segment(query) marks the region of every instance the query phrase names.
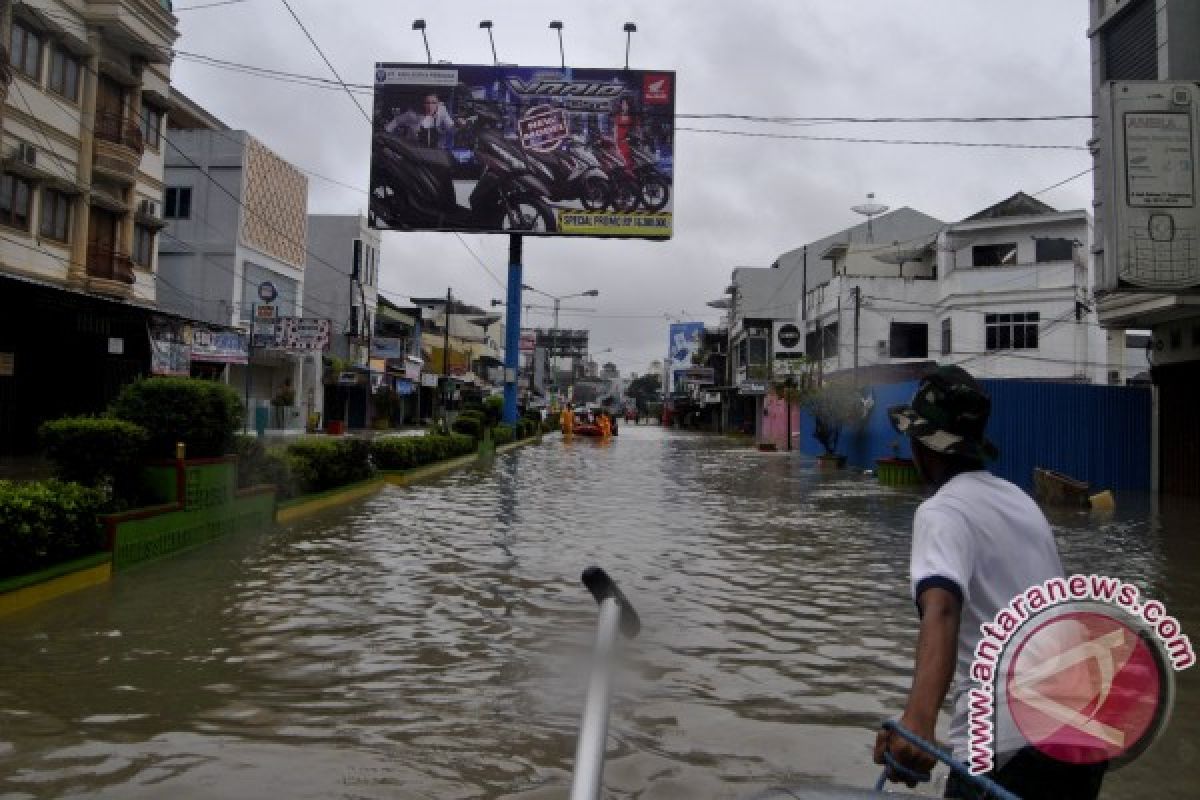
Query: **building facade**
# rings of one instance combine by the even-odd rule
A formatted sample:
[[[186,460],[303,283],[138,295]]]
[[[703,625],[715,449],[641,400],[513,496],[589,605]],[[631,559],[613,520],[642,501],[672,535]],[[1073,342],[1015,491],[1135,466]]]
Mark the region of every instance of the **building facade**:
[[[277,348],[274,335],[276,319],[320,319],[304,307],[304,282],[307,259],[307,177],[248,133],[202,123],[200,127],[171,127],[167,133],[171,145],[165,168],[164,215],[167,223],[160,246],[159,269],[162,276],[158,305],[178,314],[216,326],[231,327],[253,337],[248,363],[223,363],[220,377],[245,392],[248,418],[253,425],[260,407],[272,408],[269,428],[300,428],[322,408],[322,352]],[[190,125],[203,116],[193,109],[178,115],[178,123]],[[178,94],[174,102],[180,106],[192,105]]]
[[[1116,151],[1115,138],[1119,131],[1107,122],[1106,86],[1112,81],[1164,81],[1162,96],[1170,98],[1175,118],[1195,119],[1193,84],[1200,79],[1200,4],[1187,0],[1089,0],[1089,20],[1094,122],[1096,254],[1105,274],[1119,275],[1126,267],[1119,252],[1109,252],[1111,243],[1135,248],[1130,258],[1146,259],[1153,270],[1167,269],[1175,286],[1161,290],[1118,283],[1104,286],[1098,301],[1099,322],[1112,330],[1149,329],[1151,373],[1154,388],[1153,486],[1166,493],[1200,495],[1200,416],[1194,412],[1194,392],[1200,381],[1200,262],[1195,254],[1200,246],[1195,240],[1198,184],[1193,152],[1185,172],[1176,176],[1181,190],[1192,198],[1188,203],[1140,201],[1138,205],[1162,212],[1156,216],[1190,218],[1194,223],[1120,231],[1114,223],[1121,201],[1113,189],[1119,177],[1117,165],[1126,157]]]
[[[0,39],[5,67],[0,76],[0,171],[0,453],[30,449],[39,421],[67,414],[100,412],[126,382],[149,372],[151,365],[147,328],[155,321],[154,308],[161,280],[155,257],[163,197],[164,123],[168,102],[172,47],[178,35],[169,2],[154,0],[65,1],[41,0],[0,6]]]

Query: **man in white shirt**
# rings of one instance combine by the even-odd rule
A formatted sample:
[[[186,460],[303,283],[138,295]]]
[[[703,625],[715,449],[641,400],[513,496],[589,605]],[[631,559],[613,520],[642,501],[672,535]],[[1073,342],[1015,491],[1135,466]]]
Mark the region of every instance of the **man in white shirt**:
[[[1027,588],[1064,573],[1049,524],[1035,502],[1018,487],[985,471],[984,463],[997,457],[997,450],[984,434],[990,413],[990,400],[967,371],[954,366],[936,369],[921,380],[911,404],[888,410],[894,429],[910,438],[914,462],[924,482],[936,490],[915,513],[911,559],[911,591],[921,619],[916,649],[913,684],[900,724],[927,741],[933,742],[937,715],[954,678],[954,713],[948,733],[956,758],[966,761],[969,673],[981,627]],[[1027,745],[1014,752],[997,753],[998,768],[990,776],[1025,800],[1044,798],[1090,800],[1098,795],[1105,765],[1083,766],[1055,761]],[[883,764],[885,752],[904,767],[926,773],[935,760],[896,735],[881,730],[875,746],[875,762]],[[945,797],[973,798],[972,789],[952,774]],[[889,769],[892,780],[904,779]]]
[[[402,133],[418,141],[425,147],[441,147],[445,137],[452,133],[455,127],[453,119],[444,105],[435,93],[429,93],[423,97],[421,110],[395,111],[393,117],[384,126],[384,130],[391,134]]]

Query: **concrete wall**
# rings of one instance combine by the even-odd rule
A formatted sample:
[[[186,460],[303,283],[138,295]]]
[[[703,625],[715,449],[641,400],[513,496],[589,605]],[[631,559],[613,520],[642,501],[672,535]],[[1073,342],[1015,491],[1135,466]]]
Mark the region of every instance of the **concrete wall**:
[[[350,358],[350,347],[346,334],[349,328],[351,306],[361,306],[365,298],[367,313],[374,319],[377,307],[378,268],[382,241],[380,233],[367,227],[366,219],[359,215],[310,215],[308,219],[307,248],[309,252],[306,266],[304,306],[308,315],[332,319],[335,334],[330,353],[342,359]],[[356,283],[352,296],[350,275],[352,271],[354,242],[357,238],[363,241],[361,294]]]

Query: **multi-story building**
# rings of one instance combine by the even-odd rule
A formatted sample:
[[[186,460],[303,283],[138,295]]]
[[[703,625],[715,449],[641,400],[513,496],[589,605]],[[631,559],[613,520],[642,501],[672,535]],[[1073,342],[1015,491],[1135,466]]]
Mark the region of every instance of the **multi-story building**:
[[[1200,379],[1200,231],[1200,179],[1194,166],[1198,95],[1195,84],[1200,78],[1200,5],[1192,0],[1089,0],[1094,125],[1096,256],[1103,277],[1098,305],[1100,323],[1116,331],[1133,328],[1150,330],[1156,425],[1152,459],[1152,483],[1166,493],[1200,495],[1200,415],[1195,414],[1194,390]],[[1151,90],[1161,98],[1144,112],[1115,119],[1106,101],[1106,85],[1112,81],[1163,81]],[[1162,136],[1143,134],[1136,153],[1115,141],[1132,125],[1167,131]],[[1136,199],[1116,188],[1132,178],[1145,193]],[[1171,196],[1154,197],[1163,179],[1169,181]],[[1168,142],[1171,131],[1162,124],[1169,120],[1180,142]],[[1188,155],[1167,157],[1171,148]],[[1120,279],[1131,274],[1142,278],[1134,281]],[[1121,216],[1132,224],[1119,226]]]
[[[4,65],[0,79],[0,338],[0,453],[30,447],[39,421],[61,414],[100,411],[125,382],[150,370],[150,349],[146,334],[160,282],[155,255],[163,192],[163,124],[168,105],[171,49],[178,35],[168,0],[39,0],[0,4],[0,60]]]
[[[824,255],[834,263],[832,279],[809,290],[804,312],[812,327],[805,350],[824,374],[856,368],[879,374],[905,364],[923,365],[931,361],[961,365],[981,377],[1108,382],[1106,342],[1091,305],[1092,276],[1088,254],[1092,224],[1085,210],[1060,212],[1023,193],[1019,193],[918,241],[888,245],[833,245]]]
[[[381,248],[381,233],[370,228],[363,215],[310,215],[308,219],[307,258],[304,274],[303,301],[304,314],[330,320],[333,335],[328,355],[341,361],[342,369],[327,373],[323,391],[318,392],[320,410],[329,419],[344,419],[349,427],[365,427],[370,415],[370,395],[373,385],[370,372],[370,347],[378,303],[378,283]]]
[[[173,93],[165,175],[164,214],[166,221],[159,252],[159,305],[186,317],[255,334],[248,363],[226,363],[223,378],[238,388],[246,388],[248,416],[252,421],[259,406],[273,407],[271,427],[303,428],[308,415],[321,410],[322,351],[281,348],[274,335],[276,319],[307,319],[317,324],[322,318],[305,308],[304,281],[307,260],[307,177],[247,132],[228,129],[181,94]]]

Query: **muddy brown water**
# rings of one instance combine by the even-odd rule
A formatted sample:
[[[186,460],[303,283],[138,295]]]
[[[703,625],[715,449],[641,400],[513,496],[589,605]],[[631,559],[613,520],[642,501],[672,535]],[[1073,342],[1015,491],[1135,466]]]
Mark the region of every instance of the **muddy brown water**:
[[[109,584],[0,620],[0,797],[141,798],[546,798],[566,796],[583,685],[582,652],[592,633],[595,606],[577,581],[582,567],[598,562],[617,578],[643,615],[646,630],[631,652],[613,710],[605,785],[614,798],[735,798],[772,784],[818,782],[866,788],[877,775],[869,751],[878,721],[899,711],[908,683],[916,615],[907,596],[908,529],[919,494],[881,489],[871,477],[817,472],[807,458],[753,452],[720,438],[628,426],[613,443],[551,441],[500,457],[491,468],[466,470],[416,487],[386,489],[370,499],[293,526],[224,540],[123,574]],[[1196,506],[1157,504],[1125,496],[1111,517],[1069,512],[1052,515],[1066,568],[1124,576],[1164,603],[1194,637],[1200,634],[1200,549]],[[1141,759],[1109,776],[1103,798],[1191,797],[1200,783],[1200,668],[1179,675],[1177,705],[1165,736]]]

